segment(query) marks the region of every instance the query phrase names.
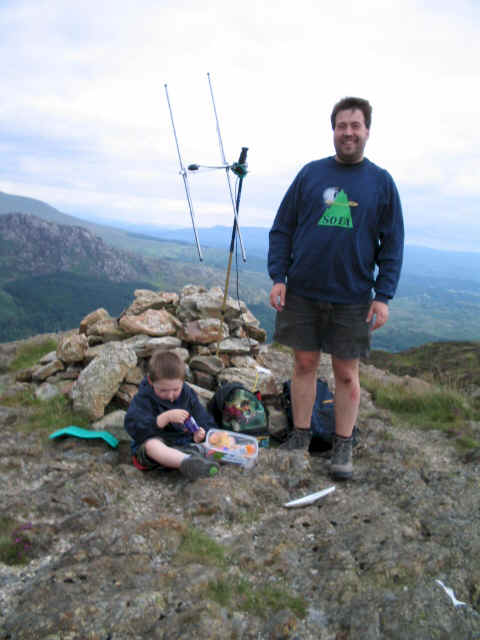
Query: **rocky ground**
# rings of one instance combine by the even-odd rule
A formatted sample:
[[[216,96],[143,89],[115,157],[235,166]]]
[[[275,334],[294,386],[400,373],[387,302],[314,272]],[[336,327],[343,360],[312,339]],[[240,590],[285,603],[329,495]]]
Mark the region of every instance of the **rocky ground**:
[[[49,440],[46,434],[25,434],[19,429],[23,416],[3,413],[1,463],[1,512],[31,527],[24,532],[32,546],[26,566],[0,565],[0,639],[45,639],[201,638],[354,640],[480,639],[480,598],[479,457],[461,458],[444,434],[391,427],[388,416],[377,413],[365,393],[362,401],[361,442],[355,453],[355,479],[335,486],[335,491],[311,506],[287,510],[283,505],[291,499],[331,486],[326,459],[262,449],[256,466],[248,472],[226,464],[216,478],[189,483],[176,472],[140,472],[130,464],[129,445],[124,437],[115,450],[104,442],[75,439]],[[437,580],[453,590],[455,597],[466,604],[456,607]]]
[[[15,522],[17,529],[13,541],[26,564],[0,564],[0,640],[53,640],[194,639],[281,640],[480,640],[480,604],[479,449],[460,455],[448,434],[393,425],[390,416],[373,405],[370,395],[363,391],[359,421],[360,441],[354,456],[354,480],[334,485],[328,475],[328,459],[298,452],[286,454],[273,447],[260,450],[257,464],[249,471],[226,464],[215,478],[189,482],[176,471],[139,471],[131,464],[129,439],[122,426],[122,411],[112,412],[105,427],[120,440],[115,449],[102,440],[50,439],[45,431],[26,432],[30,410],[0,405],[0,484],[0,526]],[[0,345],[0,394],[5,398],[22,386],[6,368],[16,351],[16,344]],[[409,377],[400,378],[362,364],[370,376],[394,381],[419,394],[426,383]],[[285,508],[287,501],[334,486],[335,490],[307,507]],[[258,356],[278,385],[281,381],[279,358],[260,348]],[[439,581],[455,595],[453,600]],[[473,426],[480,438],[480,425]]]

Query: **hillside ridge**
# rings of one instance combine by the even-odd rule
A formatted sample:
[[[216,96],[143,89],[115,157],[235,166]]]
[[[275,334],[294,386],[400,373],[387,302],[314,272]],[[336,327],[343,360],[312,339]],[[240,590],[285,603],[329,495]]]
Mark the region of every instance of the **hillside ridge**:
[[[390,320],[387,325],[373,335],[373,348],[396,352],[427,343],[453,340],[474,341],[480,337],[479,317],[480,311],[480,254],[441,251],[406,245],[404,267],[397,292],[391,304]],[[224,285],[227,262],[225,240],[230,234],[230,229],[218,226],[199,230],[205,261],[200,263],[192,240],[191,229],[186,229],[176,232],[160,229],[154,233],[152,226],[130,225],[130,230],[104,226],[62,214],[52,207],[34,199],[12,196],[0,192],[0,220],[13,204],[46,217],[56,216],[65,224],[84,227],[103,240],[108,247],[129,252],[148,266],[136,279],[147,280],[152,286],[179,292],[186,281],[207,286]],[[0,340],[13,339],[46,331],[45,307],[52,308],[60,303],[55,291],[59,284],[53,277],[47,282],[28,281],[20,283],[10,293],[0,288]],[[231,288],[239,286],[239,296],[247,301],[261,320],[269,339],[273,338],[274,313],[268,303],[268,292],[271,285],[266,266],[267,229],[242,227],[247,254],[247,263],[243,264],[241,259],[234,261],[237,277],[231,277]],[[29,291],[39,288],[45,296],[45,305],[32,310],[24,308],[23,302]],[[65,329],[72,325],[66,323],[66,317],[71,318],[70,309],[61,310],[54,329]],[[14,269],[2,270],[0,261],[0,284],[20,275]],[[16,316],[19,320],[15,333],[1,329]],[[89,273],[103,278],[102,274],[91,268]],[[18,247],[18,255],[31,250]],[[93,283],[88,283],[88,289],[94,292]],[[125,295],[130,295],[134,292],[131,286]],[[77,272],[85,273],[83,264]],[[116,308],[111,307],[111,313],[117,313]],[[72,282],[72,291],[78,283]],[[90,310],[82,307],[83,314]]]
[[[20,213],[10,213],[0,216],[0,233],[3,267],[9,270],[12,278],[22,275],[41,275],[58,272],[69,271],[108,278],[114,281],[125,281],[146,278],[151,275],[150,268],[140,256],[110,247],[100,238],[84,227],[65,225],[47,221],[35,215]]]

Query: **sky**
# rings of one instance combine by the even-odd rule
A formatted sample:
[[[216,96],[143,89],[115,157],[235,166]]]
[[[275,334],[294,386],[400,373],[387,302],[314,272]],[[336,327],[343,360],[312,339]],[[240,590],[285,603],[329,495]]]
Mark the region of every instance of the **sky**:
[[[248,147],[248,175],[244,178],[239,215],[240,225],[270,227],[281,200],[292,179],[307,161],[334,154],[330,115],[333,105],[345,95],[367,97],[374,109],[366,156],[392,174],[401,195],[408,243],[446,250],[479,251],[480,223],[480,133],[478,107],[480,44],[480,3],[476,0],[370,0],[334,2],[321,0],[245,0],[241,2],[169,0],[0,0],[0,78],[3,96],[0,105],[0,191],[40,199],[63,212],[86,219],[111,223],[187,227],[192,226],[165,91],[167,85],[183,164],[219,165],[222,161],[207,73],[210,78],[225,156],[228,164],[237,160],[242,147]],[[188,176],[197,228],[233,224],[233,213],[224,170],[204,170]]]

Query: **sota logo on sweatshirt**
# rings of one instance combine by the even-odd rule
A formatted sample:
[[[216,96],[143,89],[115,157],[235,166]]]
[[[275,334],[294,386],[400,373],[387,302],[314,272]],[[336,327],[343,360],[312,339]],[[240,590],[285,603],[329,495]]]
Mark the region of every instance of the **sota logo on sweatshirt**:
[[[353,228],[350,206],[358,206],[358,202],[349,201],[347,194],[341,189],[337,187],[330,187],[324,190],[323,197],[324,201],[328,206],[317,224],[320,226],[335,226],[345,228]]]

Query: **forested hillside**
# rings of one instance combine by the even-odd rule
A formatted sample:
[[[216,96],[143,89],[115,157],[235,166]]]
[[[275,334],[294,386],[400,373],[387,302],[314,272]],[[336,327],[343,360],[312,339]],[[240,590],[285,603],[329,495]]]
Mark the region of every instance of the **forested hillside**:
[[[178,291],[187,283],[224,287],[231,231],[229,226],[198,230],[205,261],[199,262],[191,229],[169,230],[145,226],[132,226],[128,229],[113,228],[69,216],[37,200],[0,193],[0,341],[23,337],[41,332],[55,319],[57,329],[67,329],[79,322],[79,316],[99,306],[111,305],[107,310],[115,316],[119,307],[118,300],[130,297],[133,289],[141,286],[168,291]],[[391,304],[390,320],[386,326],[374,334],[373,348],[394,352],[431,342],[455,340],[480,340],[480,254],[439,251],[422,247],[406,246],[403,270],[396,297]],[[271,284],[266,267],[268,228],[245,227],[241,229],[248,259],[245,264],[236,250],[229,285],[229,294],[245,300],[265,329],[270,340],[273,332],[274,314],[267,301]],[[32,213],[50,224],[50,239],[39,245],[36,240],[4,223],[11,207],[23,213]],[[72,241],[77,235],[89,239],[81,252],[82,243]],[[37,291],[41,291],[42,304],[34,308],[34,301],[40,301]],[[102,297],[105,291],[116,292],[110,297]],[[113,280],[117,281],[118,289],[108,284]],[[40,275],[49,276],[46,280],[34,279]],[[87,278],[83,286],[79,284],[83,276]],[[78,229],[88,230],[84,235]]]
[[[29,214],[16,213],[0,216],[0,342],[15,340],[41,333],[69,329],[78,325],[83,317],[99,307],[104,307],[113,317],[118,316],[129,303],[135,289],[143,288],[179,291],[187,282],[208,287],[225,285],[225,270],[216,266],[226,259],[217,248],[205,252],[211,264],[199,266],[192,256],[192,247],[153,239],[146,240],[160,248],[157,253],[164,257],[154,257],[109,246],[100,238],[81,226],[65,225],[45,220]],[[258,285],[258,272],[242,271],[242,292],[248,292],[248,299],[260,305],[267,296],[267,290]],[[238,281],[234,274],[231,284],[230,294],[236,297]]]

